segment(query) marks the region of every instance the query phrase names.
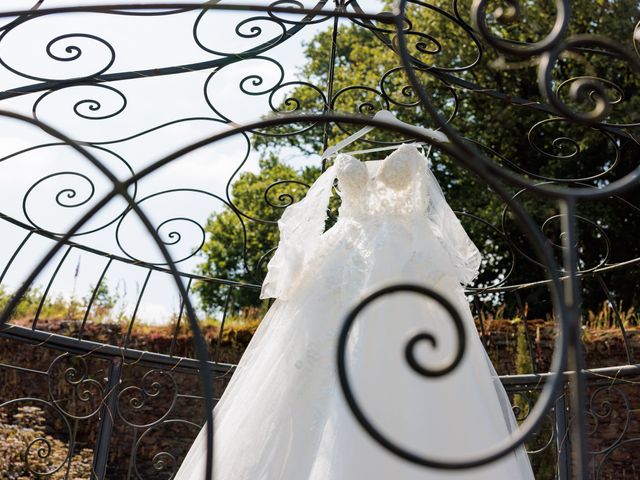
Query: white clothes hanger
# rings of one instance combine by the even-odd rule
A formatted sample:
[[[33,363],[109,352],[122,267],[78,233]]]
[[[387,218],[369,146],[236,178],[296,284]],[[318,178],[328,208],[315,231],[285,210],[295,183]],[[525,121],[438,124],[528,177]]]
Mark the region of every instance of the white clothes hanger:
[[[374,120],[380,120],[392,124],[400,125],[410,129],[421,135],[426,136],[437,142],[442,143],[450,142],[448,138],[444,133],[429,128],[419,127],[412,125],[397,119],[393,113],[388,110],[379,110],[373,117]],[[320,159],[324,160],[338,153],[344,148],[353,143],[377,127],[371,126],[366,126],[333,146],[326,149]],[[401,145],[394,145],[350,152],[352,154],[373,152],[387,150],[396,149]],[[414,142],[414,145],[431,145],[427,142]]]

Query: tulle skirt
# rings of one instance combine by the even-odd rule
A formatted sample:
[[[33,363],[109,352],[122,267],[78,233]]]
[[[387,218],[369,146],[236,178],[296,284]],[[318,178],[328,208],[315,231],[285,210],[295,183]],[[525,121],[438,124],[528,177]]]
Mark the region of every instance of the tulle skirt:
[[[359,405],[378,430],[400,447],[425,457],[456,461],[482,451],[509,436],[516,426],[509,401],[481,344],[462,288],[446,270],[446,264],[418,257],[409,249],[375,251],[376,266],[371,266],[365,257],[319,253],[322,270],[303,281],[289,300],[276,300],[257,330],[214,412],[214,478],[218,480],[416,480],[420,479],[499,480],[534,479],[527,456],[522,447],[489,465],[468,470],[447,471],[414,465],[390,453],[372,439],[358,423],[345,400],[337,378],[337,338],[347,311],[366,293],[387,284],[417,280],[410,270],[420,271],[422,283],[441,291],[456,307],[464,320],[467,344],[462,362],[449,374],[436,378],[423,377],[411,369],[405,358],[405,345],[412,334],[429,331],[437,340],[436,347],[421,343],[415,348],[418,361],[432,367],[450,362],[459,343],[453,323],[443,308],[431,300],[407,293],[392,294],[370,305],[359,316],[350,335],[346,356],[350,382]],[[201,430],[177,474],[177,480],[205,478],[206,432]],[[346,254],[352,245],[334,245]]]

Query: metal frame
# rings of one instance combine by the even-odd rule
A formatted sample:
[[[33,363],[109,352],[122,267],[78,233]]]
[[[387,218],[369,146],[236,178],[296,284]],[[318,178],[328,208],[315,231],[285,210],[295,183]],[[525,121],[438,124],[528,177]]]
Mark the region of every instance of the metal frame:
[[[25,200],[43,181],[56,176],[80,178],[95,191],[93,180],[81,172],[63,171],[41,177],[24,195],[24,220],[0,213],[0,220],[24,229],[25,236],[0,274],[0,284],[19,253],[38,235],[57,243],[25,280],[2,313],[0,337],[63,351],[47,372],[4,363],[0,367],[51,377],[55,365],[71,361],[79,362],[68,367],[64,376],[82,403],[98,399],[98,407],[83,415],[65,410],[50,390],[50,400],[24,398],[8,400],[1,407],[24,401],[40,402],[57,411],[71,432],[68,460],[74,450],[71,422],[100,417],[99,437],[94,450],[94,478],[105,478],[113,421],[123,421],[135,430],[129,476],[144,477],[136,463],[137,444],[152,429],[175,420],[168,417],[180,395],[174,377],[177,373],[199,374],[208,434],[208,459],[213,458],[212,411],[215,400],[214,379],[228,377],[234,367],[211,360],[188,293],[193,280],[228,285],[228,296],[235,289],[259,290],[260,286],[246,260],[246,231],[254,223],[276,224],[244,213],[233,201],[229,188],[250,153],[228,179],[225,198],[200,190],[190,191],[221,201],[235,216],[244,231],[246,279],[209,278],[181,270],[180,264],[198,251],[176,260],[167,248],[181,238],[175,229],[165,238],[163,226],[189,218],[171,218],[155,226],[139,205],[151,197],[181,190],[166,190],[138,199],[137,182],[192,151],[241,134],[250,146],[249,135],[266,135],[269,127],[293,126],[290,136],[323,124],[323,146],[330,144],[330,125],[369,125],[429,143],[434,141],[406,128],[376,120],[361,113],[371,113],[372,104],[361,104],[357,115],[335,113],[336,100],[346,89],[335,92],[334,77],[339,19],[347,19],[371,31],[386,46],[397,51],[399,66],[385,73],[383,78],[403,70],[415,99],[411,107],[420,106],[451,142],[434,145],[486,184],[505,202],[502,230],[490,224],[497,234],[505,237],[504,220],[507,210],[513,214],[536,255],[531,261],[545,268],[547,279],[523,284],[509,284],[508,276],[492,285],[468,289],[470,295],[503,292],[518,295],[542,283],[549,287],[559,327],[550,373],[503,377],[507,390],[524,396],[536,394],[535,405],[523,417],[520,432],[480,455],[454,463],[416,456],[395,445],[374,429],[375,422],[363,415],[350,392],[343,357],[350,326],[366,303],[400,289],[428,296],[447,307],[446,301],[428,288],[402,284],[373,294],[353,309],[345,319],[337,355],[342,387],[356,418],[381,445],[410,462],[444,469],[472,468],[502,457],[530,438],[553,415],[554,430],[544,449],[556,444],[558,455],[558,479],[598,477],[600,468],[612,451],[634,440],[621,437],[604,451],[590,452],[586,416],[601,418],[593,405],[600,395],[603,376],[612,389],[640,373],[640,365],[635,365],[615,301],[600,274],[640,263],[640,257],[618,264],[607,263],[608,256],[596,267],[579,270],[577,244],[578,238],[576,201],[616,198],[638,185],[640,168],[599,189],[583,182],[605,176],[617,163],[597,175],[586,178],[554,179],[523,170],[505,158],[508,169],[490,160],[483,147],[464,139],[433,104],[418,74],[427,74],[453,89],[462,89],[550,115],[548,122],[560,119],[594,128],[610,138],[618,156],[622,142],[637,142],[627,126],[605,122],[612,103],[602,79],[587,77],[567,79],[573,101],[590,98],[594,106],[588,112],[576,111],[560,97],[551,74],[563,52],[595,51],[625,62],[636,75],[640,72],[639,57],[609,39],[585,35],[566,37],[570,8],[568,0],[555,0],[556,16],[550,33],[537,43],[522,44],[495,37],[487,21],[487,0],[475,0],[471,10],[471,25],[464,21],[454,0],[452,13],[418,0],[399,0],[393,13],[366,14],[355,0],[320,1],[310,9],[295,0],[280,0],[266,6],[211,3],[86,6],[44,8],[40,0],[28,11],[0,12],[0,18],[14,18],[1,29],[0,43],[9,32],[36,18],[80,12],[131,16],[170,15],[199,11],[193,30],[194,43],[217,58],[200,63],[148,70],[111,72],[116,52],[106,40],[91,34],[70,33],[53,38],[46,47],[50,59],[69,63],[83,56],[82,49],[69,43],[64,58],[51,51],[54,45],[83,37],[107,48],[112,56],[105,66],[85,77],[60,80],[29,74],[12,67],[0,56],[2,66],[25,80],[25,86],[0,92],[0,100],[40,93],[33,103],[31,117],[0,109],[0,116],[33,126],[56,140],[18,152],[61,145],[74,149],[108,181],[111,189],[68,230],[57,232],[39,226],[29,215]],[[103,105],[96,99],[82,99],[73,106],[77,116],[91,121],[115,117],[127,107],[127,98],[108,82],[190,72],[197,70],[211,71],[204,85],[204,96],[216,117],[184,118],[142,131],[130,137],[95,143],[78,142],[38,119],[38,107],[54,92],[81,85],[110,91],[119,97],[122,105],[103,115]],[[285,113],[272,103],[273,116],[240,126],[223,116],[207,93],[207,85],[221,69],[248,58],[265,58],[282,71],[282,66],[264,54],[311,24],[331,22],[333,33],[326,90],[306,82],[280,82],[260,93],[271,95],[296,85],[311,88],[321,98],[323,112],[305,112],[296,98],[287,98],[296,108]],[[146,271],[145,283],[136,302],[139,306],[150,275],[170,275],[183,300],[169,355],[129,349],[135,311],[122,346],[96,344],[83,338],[84,327],[99,287],[112,264],[119,262],[138,266]],[[30,329],[7,324],[12,312],[37,277],[59,252],[64,252],[44,292],[43,303],[57,273],[73,248],[106,260],[76,338],[64,337],[39,330],[40,306]],[[230,125],[228,129],[174,152],[137,172],[122,157],[118,158],[131,175],[122,181],[91,152],[96,148],[113,154],[109,147],[172,124],[202,119]],[[581,278],[595,275],[616,312],[630,365],[586,371],[581,347]],[[410,54],[410,40],[429,38],[428,33],[416,31],[405,13],[408,8],[430,8],[465,31],[470,41],[478,47],[478,59],[464,68],[433,68]],[[505,92],[483,88],[455,74],[474,68],[483,52],[484,44],[502,54],[524,59],[538,57],[538,88],[547,103],[509,97]],[[205,46],[198,36],[198,24],[208,11],[256,12],[236,26],[238,36],[248,35],[241,30],[254,23],[253,38],[261,37],[260,21],[278,26],[283,32],[240,54],[225,54]],[[563,262],[559,266],[545,237],[517,197],[523,190],[554,201],[561,209]],[[100,251],[82,244],[83,226],[116,196],[125,200],[128,208],[96,230],[115,225],[118,251]],[[135,391],[135,407],[158,395],[159,384],[148,379],[161,373],[176,392],[167,411],[150,423],[135,424],[122,413],[121,398]],[[126,216],[135,213],[163,255],[163,262],[150,263],[129,254],[116,233]],[[179,325],[185,315],[192,332],[198,360],[174,357],[173,350]],[[136,386],[121,388],[122,367],[133,364],[149,369]],[[90,377],[85,358],[106,360],[110,366],[103,385]],[[82,207],[92,198],[74,200],[77,193],[72,187],[57,193],[56,204],[68,208]],[[435,375],[413,359],[412,348],[430,333],[424,332],[408,340],[406,349],[409,365],[420,375]],[[152,459],[155,470],[177,469],[177,459],[168,452],[160,452]],[[291,195],[282,195],[277,206],[267,199],[271,189],[289,182],[285,179],[266,188],[264,201],[283,209],[294,201]],[[377,94],[385,104],[401,108],[381,87]],[[589,458],[602,459],[595,470],[589,473]],[[249,77],[242,79],[239,86],[246,95],[256,95],[245,87]],[[569,446],[560,437],[559,432],[570,434]],[[464,352],[464,336],[460,336],[459,354]],[[456,362],[437,374],[445,374],[456,367]],[[532,366],[537,365],[527,337]],[[509,242],[512,253],[526,255]],[[86,395],[87,388],[95,388],[98,394]],[[450,309],[454,323],[459,324],[456,312]],[[295,14],[301,19],[295,20],[280,14]],[[519,13],[518,3],[513,3],[515,18]],[[355,84],[350,89],[373,89]],[[509,189],[522,189],[515,197]],[[204,226],[198,225],[204,242]],[[69,467],[62,463],[55,471]],[[587,397],[591,385],[596,389]]]

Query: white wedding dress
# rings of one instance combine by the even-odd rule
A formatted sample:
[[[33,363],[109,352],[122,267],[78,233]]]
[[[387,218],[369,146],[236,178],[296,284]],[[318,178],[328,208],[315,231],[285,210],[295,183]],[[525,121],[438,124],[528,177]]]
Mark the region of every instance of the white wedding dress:
[[[365,295],[381,287],[399,283],[417,283],[436,290],[450,300],[462,316],[467,340],[462,362],[451,372],[438,378],[423,377],[411,369],[403,354],[407,339],[417,332],[428,331],[437,339],[436,346],[420,344],[415,351],[420,364],[434,368],[451,361],[458,345],[454,322],[436,301],[405,291],[380,298],[361,311],[350,334],[345,360],[354,395],[365,414],[385,436],[402,448],[431,459],[456,461],[480,452],[506,438],[517,427],[507,396],[479,339],[461,284],[469,283],[476,275],[482,258],[446,202],[424,156],[413,146],[403,145],[382,161],[363,163],[348,155],[338,155],[334,164],[315,182],[304,199],[286,209],[279,223],[281,239],[262,288],[262,298],[277,298],[258,328],[214,412],[214,480],[425,480],[434,479],[514,480],[533,479],[531,467],[523,447],[488,465],[468,470],[447,471],[415,465],[387,451],[365,432],[347,405],[337,377],[337,339],[346,315]],[[175,477],[180,480],[205,479],[206,432],[201,430]],[[337,223],[324,232],[328,202],[337,176],[341,203]]]

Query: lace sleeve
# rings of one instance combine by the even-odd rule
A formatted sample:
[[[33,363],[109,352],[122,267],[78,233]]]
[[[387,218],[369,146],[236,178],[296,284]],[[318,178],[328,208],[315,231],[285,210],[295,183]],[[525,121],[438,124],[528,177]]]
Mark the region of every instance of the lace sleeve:
[[[455,269],[459,282],[464,285],[470,284],[478,274],[482,259],[481,253],[465,231],[461,223],[447,202],[441,188],[434,175],[429,168],[425,158],[424,165],[420,168],[423,187],[423,194],[429,198],[428,217],[434,233],[438,238],[446,251]]]
[[[336,167],[332,166],[323,173],[311,187],[304,198],[286,209],[278,222],[280,234],[280,241],[277,249],[268,264],[268,271],[262,286],[260,298],[286,298],[292,286],[295,286],[310,256],[315,250],[324,230],[331,190],[336,176]]]

